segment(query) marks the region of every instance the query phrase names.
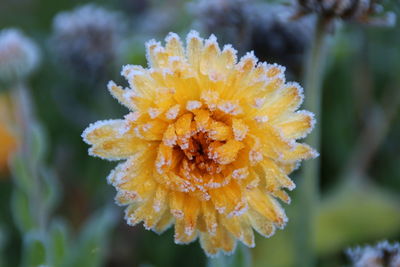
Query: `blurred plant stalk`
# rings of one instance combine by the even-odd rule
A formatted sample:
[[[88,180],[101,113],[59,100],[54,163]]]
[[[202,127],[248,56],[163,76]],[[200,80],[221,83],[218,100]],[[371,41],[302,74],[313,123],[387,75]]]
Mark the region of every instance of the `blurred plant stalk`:
[[[22,243],[21,259],[21,266],[103,266],[105,261],[108,238],[116,221],[115,213],[112,209],[105,207],[92,215],[85,223],[76,238],[71,237],[68,222],[60,218],[52,216],[60,194],[60,190],[57,178],[52,172],[52,168],[47,166],[44,159],[46,150],[46,139],[40,123],[36,118],[30,90],[24,83],[16,82],[12,89],[16,110],[16,115],[21,144],[12,162],[12,168],[14,183],[14,188],[12,198],[12,210],[15,223],[21,234]]]
[[[219,255],[218,257],[212,258],[208,258],[206,267],[248,267],[252,266],[252,263],[251,254],[248,247],[240,243],[238,243],[235,252],[231,255]]]
[[[315,229],[315,220],[319,197],[319,190],[318,190],[320,170],[320,161],[318,156],[316,159],[310,160],[303,163],[301,178],[298,191],[298,200],[299,204],[295,219],[296,229],[296,234],[295,238],[296,244],[297,262],[296,266],[303,267],[310,267],[316,265],[314,237]],[[314,113],[317,120],[315,128],[306,138],[305,142],[318,151],[320,151],[321,117],[322,82],[326,50],[326,43],[327,29],[329,21],[320,14],[317,18],[314,36],[312,42],[308,60],[306,64],[304,85],[305,87],[305,97],[304,108]]]
[[[16,117],[18,126],[18,130],[21,140],[21,145],[16,157],[24,166],[29,174],[29,179],[32,179],[31,187],[27,193],[31,208],[31,214],[34,219],[35,223],[40,231],[44,231],[47,223],[48,213],[47,209],[43,205],[44,203],[41,198],[42,194],[43,186],[39,176],[38,164],[34,164],[40,159],[31,159],[35,154],[33,146],[34,142],[34,128],[38,126],[34,117],[34,112],[32,107],[31,98],[29,90],[23,82],[17,82],[13,91],[16,110]]]

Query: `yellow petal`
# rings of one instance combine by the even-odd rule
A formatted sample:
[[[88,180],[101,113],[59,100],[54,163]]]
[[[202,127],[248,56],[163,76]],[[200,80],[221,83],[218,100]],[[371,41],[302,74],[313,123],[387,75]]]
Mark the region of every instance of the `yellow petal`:
[[[156,187],[156,183],[155,182],[152,178],[150,173],[141,173],[136,177],[134,177],[128,181],[119,185],[118,186],[118,190],[122,191],[123,192],[128,192],[128,194],[132,194],[132,195],[136,196],[136,199],[143,201],[149,198],[154,191]]]
[[[276,164],[283,172],[287,174],[287,175],[291,173],[295,170],[299,168],[299,161],[297,161],[289,163],[285,162],[276,162]]]
[[[246,74],[250,74],[251,71],[255,69],[254,68],[257,62],[257,58],[253,55],[255,54],[251,52],[249,53],[248,53],[240,59],[240,63],[239,61],[238,66],[239,71]]]
[[[295,148],[291,150],[285,151],[280,159],[283,161],[290,162],[306,159],[314,158],[320,155],[312,148],[305,144],[296,144]]]
[[[224,123],[218,121],[212,120],[208,126],[209,128],[208,133],[208,137],[212,139],[212,140],[216,140],[221,141],[226,140],[231,137],[232,137],[232,132],[230,127]]]
[[[148,122],[147,123],[139,124],[135,126],[134,131],[136,138],[137,138],[149,141],[158,141],[162,140],[163,136],[164,133],[168,125],[167,123],[161,120],[156,119]]]
[[[171,192],[170,201],[170,208],[171,212],[175,218],[179,219],[183,218],[183,213],[185,197],[185,193],[181,192],[177,191],[179,192]]]
[[[196,123],[197,130],[199,131],[203,131],[207,129],[209,129],[209,123],[211,122],[210,118],[210,114],[209,111],[205,110],[198,110],[194,111],[195,116],[194,119]]]
[[[177,140],[177,137],[175,132],[175,128],[174,124],[169,124],[165,132],[164,132],[162,140],[164,145],[172,147],[176,144]]]
[[[244,122],[242,119],[238,119],[234,118],[232,120],[232,128],[235,140],[240,141],[241,141],[245,138],[249,128]]]
[[[197,237],[198,233],[197,231],[187,232],[186,231],[186,225],[184,219],[176,219],[175,224],[175,233],[174,237],[176,245],[177,244],[187,244],[193,242]]]
[[[290,189],[288,190],[292,190],[296,187],[295,186],[294,182],[287,176],[285,172],[276,165],[273,161],[269,159],[266,159],[261,162],[260,161],[260,165],[263,169],[266,181],[266,189],[272,192],[281,187],[284,187]]]
[[[280,76],[284,74],[285,68],[279,65],[275,64],[268,64],[267,67],[267,73],[266,73],[269,78],[274,77]]]
[[[219,61],[220,66],[221,64],[221,69],[225,68],[228,69],[232,69],[236,63],[237,61],[237,51],[230,45],[225,45],[222,52]]]
[[[149,230],[150,229],[155,227],[160,219],[161,219],[164,213],[166,206],[164,209],[160,209],[156,210],[153,205],[153,201],[147,201],[138,207],[137,205],[133,205],[126,210],[126,219],[129,225],[134,225],[143,221],[144,223],[145,228]]]
[[[275,227],[273,223],[269,220],[264,217],[257,212],[253,210],[250,209],[247,215],[249,219],[251,226],[260,234],[265,237],[269,237],[273,235],[275,231]]]
[[[247,209],[246,202],[242,195],[242,191],[238,184],[234,181],[230,181],[232,182],[223,187],[212,189],[209,191],[212,200],[217,210],[220,214],[225,214],[228,216],[237,216],[243,213]]]
[[[185,234],[191,236],[196,229],[197,223],[197,219],[201,209],[200,202],[197,198],[186,195],[185,198],[185,203],[183,211],[183,218],[182,220],[184,227]]]
[[[201,58],[201,54],[203,47],[203,39],[199,37],[198,32],[194,31],[192,31],[188,34],[187,39],[187,55],[189,64],[191,64],[194,70],[198,71]]]
[[[125,97],[125,91],[122,87],[118,86],[112,81],[110,81],[107,86],[109,91],[114,98],[118,100],[118,102],[126,107],[131,110],[134,110],[135,108],[134,104]]]
[[[154,68],[161,68],[167,66],[168,62],[168,59],[169,55],[161,45],[161,43],[154,40],[150,40],[150,41],[146,43],[146,52],[148,61],[150,65]]]
[[[232,254],[236,246],[236,242],[234,237],[226,230],[221,226],[219,227],[218,227],[215,235],[211,235],[208,233],[204,232],[200,234],[200,244],[201,246],[208,256],[212,257],[217,255],[220,249],[221,250],[226,254]]]
[[[202,74],[207,75],[209,76],[211,80],[215,80],[219,79],[220,70],[218,68],[218,60],[221,52],[215,37],[216,36],[212,35],[208,38],[210,39],[205,40],[205,44],[203,49],[201,58],[200,63],[200,70]]]
[[[190,137],[191,133],[191,123],[193,116],[191,113],[187,113],[183,115],[176,121],[175,125],[175,129],[176,133],[179,138],[186,138]]]
[[[174,221],[174,217],[172,215],[169,211],[166,211],[162,216],[155,226],[152,230],[159,234],[160,234],[167,230],[172,225]]]
[[[209,157],[214,160],[220,164],[224,165],[234,162],[237,157],[238,152],[244,147],[243,143],[240,142],[233,139],[229,139],[225,144],[220,145],[216,142],[212,143],[209,148],[210,150],[209,154],[210,153]]]
[[[127,132],[127,126],[124,120],[107,120],[105,121],[99,121],[91,125],[83,132],[82,136],[85,142],[92,145],[88,152],[92,155],[111,160],[116,160],[128,158],[128,157],[133,155],[136,151],[142,148],[144,144],[138,140],[135,142],[136,138]]]
[[[136,93],[145,98],[153,100],[156,98],[156,90],[154,90],[154,85],[155,87],[156,83],[149,74],[148,70],[138,67],[135,68],[131,67],[132,68],[129,72],[128,81],[130,84],[130,86]],[[126,66],[126,68],[130,67],[131,66]]]
[[[172,33],[169,33],[165,40],[166,42],[166,44],[165,49],[169,56],[174,56],[183,58],[185,55],[183,46],[181,41],[178,35],[174,33],[170,32]]]
[[[240,179],[238,182],[241,186],[247,190],[252,190],[250,189],[257,188],[260,184],[260,179],[259,175],[257,175],[255,171],[251,168],[251,170],[250,168],[247,175],[244,179]]]
[[[169,171],[172,165],[173,154],[173,150],[172,147],[164,145],[165,144],[160,144],[158,147],[157,157],[155,161],[155,163],[156,169],[159,174],[162,174]]]
[[[289,83],[284,86],[281,90],[277,91],[275,98],[265,107],[264,111],[267,116],[272,120],[273,120],[280,116],[284,113],[289,112],[293,112],[299,107],[303,100],[303,90],[299,84],[295,83]]]
[[[227,230],[234,236],[241,241],[247,246],[250,247],[254,247],[255,245],[254,238],[254,234],[252,229],[251,226],[247,220],[247,218],[243,216],[236,216],[229,218],[225,216],[220,216],[221,220],[222,223]]]
[[[218,227],[217,218],[217,214],[215,209],[211,201],[203,201],[201,202],[202,212],[202,220],[203,218],[205,224],[206,230],[209,234],[213,235],[216,233],[217,225]]]
[[[159,185],[156,190],[155,193],[152,205],[153,205],[153,209],[157,212],[164,211],[169,207],[168,202],[168,198],[169,190],[164,187],[165,186]]]
[[[290,204],[291,200],[290,196],[283,190],[277,190],[271,193],[271,194],[276,197],[283,201],[284,202],[288,204]]]
[[[277,201],[267,194],[262,193],[260,189],[254,189],[247,191],[246,196],[247,194],[247,199],[251,208],[267,219],[271,221],[280,227],[284,226],[287,220],[286,216],[283,210]]]
[[[300,111],[286,116],[285,118],[281,118],[280,122],[276,125],[282,130],[283,135],[287,138],[294,139],[304,138],[307,134],[311,132],[315,124],[314,114],[310,112],[304,111]]]

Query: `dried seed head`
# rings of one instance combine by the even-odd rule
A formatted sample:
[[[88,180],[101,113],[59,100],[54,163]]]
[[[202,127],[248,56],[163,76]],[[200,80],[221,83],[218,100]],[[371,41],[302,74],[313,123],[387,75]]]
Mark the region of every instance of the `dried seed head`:
[[[215,1],[205,0],[201,0],[192,5],[192,9],[197,18],[195,26],[207,34],[215,34],[226,43],[232,43],[235,47],[239,47],[239,53],[243,55],[243,51],[254,51],[255,55],[262,61],[275,62],[286,66],[291,74],[298,74],[302,66],[302,61],[306,50],[310,43],[311,37],[313,30],[311,18],[304,18],[294,21],[290,19],[293,12],[293,8],[276,4],[256,4],[250,0],[221,0]]]
[[[313,24],[311,18],[303,18],[294,21],[290,19],[292,13],[292,9],[286,6],[270,4],[257,5],[254,10],[254,14],[252,24],[251,40],[249,44],[249,49],[254,51],[258,58],[263,61],[274,62],[281,64],[287,67],[291,74],[299,75],[303,64],[303,59],[310,44],[313,31]]]
[[[151,1],[149,0],[119,0],[118,3],[119,1],[120,8],[124,10],[124,12],[126,12],[132,15],[139,16],[148,11],[151,7]]]
[[[210,35],[212,33],[218,36],[218,39],[225,43],[233,43],[240,52],[246,51],[249,38],[247,37],[250,31],[251,33],[252,15],[252,0],[200,0],[191,4],[190,9],[197,19],[195,23],[198,28],[203,32]]]
[[[391,244],[387,241],[383,241],[374,246],[357,247],[352,249],[347,249],[347,254],[351,261],[354,267],[380,267],[382,266],[395,267],[399,266],[400,260],[400,243],[395,243]]]
[[[69,12],[61,12],[53,19],[53,34],[51,42],[53,48],[56,54],[74,73],[79,74],[78,77],[83,77],[90,80],[95,79],[101,76],[115,60],[117,55],[117,45],[123,25],[118,14],[92,4],[88,4],[75,9]]]
[[[316,13],[328,19],[340,18],[347,21],[379,26],[394,26],[396,18],[393,12],[382,13],[383,9],[378,0],[297,0],[297,5],[298,9],[297,14],[293,17],[297,17],[311,13]]]
[[[16,29],[11,28],[0,31],[0,81],[8,83],[13,81],[26,79],[36,68],[40,60],[40,54],[38,46],[34,42],[34,41],[27,37],[20,31]]]

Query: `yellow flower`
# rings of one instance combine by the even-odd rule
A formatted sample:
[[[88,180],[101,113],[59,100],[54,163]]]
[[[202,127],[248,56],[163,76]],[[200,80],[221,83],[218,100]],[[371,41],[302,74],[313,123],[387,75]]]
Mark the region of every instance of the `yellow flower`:
[[[108,181],[117,188],[116,202],[121,205],[128,205],[125,216],[128,224],[133,225],[143,222],[146,229],[151,229],[158,233],[163,232],[171,225],[175,224],[175,243],[182,244],[193,242],[198,236],[202,247],[208,255],[214,255],[221,251],[229,254],[235,249],[236,238],[251,248],[254,244],[253,229],[267,237],[273,235],[275,228],[283,228],[288,219],[275,197],[287,202],[291,201],[284,188],[291,190],[296,186],[287,175],[297,167],[300,160],[314,157],[318,154],[307,145],[295,142],[310,132],[314,124],[313,113],[298,110],[303,98],[302,88],[296,83],[285,83],[284,68],[275,64],[259,63],[251,52],[237,62],[236,51],[228,44],[221,51],[214,35],[206,40],[201,39],[195,31],[188,34],[185,48],[176,33],[168,34],[165,47],[153,40],[147,43],[148,68],[130,65],[123,67],[122,74],[127,80],[130,88],[124,89],[110,81],[108,87],[112,95],[131,111],[123,119],[100,121],[89,126],[83,133],[84,140],[92,146],[88,152],[92,155],[111,160],[124,160],[109,174]]]
[[[16,147],[16,138],[14,134],[10,130],[10,126],[12,118],[11,117],[11,106],[9,101],[6,95],[2,94],[0,97],[0,173],[4,172],[8,170],[8,161],[11,154],[15,151]]]

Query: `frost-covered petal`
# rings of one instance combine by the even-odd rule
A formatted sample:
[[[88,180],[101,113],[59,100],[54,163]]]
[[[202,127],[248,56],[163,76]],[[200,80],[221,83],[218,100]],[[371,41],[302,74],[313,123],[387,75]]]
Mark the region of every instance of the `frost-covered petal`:
[[[300,111],[293,114],[293,113],[285,117],[280,119],[280,121],[277,125],[282,131],[283,135],[287,138],[291,138],[296,139],[303,138],[310,133],[313,128],[315,124],[315,119],[313,113],[305,111]]]
[[[247,192],[247,198],[249,202],[250,207],[256,212],[257,212],[262,216],[269,220],[275,224],[280,227],[284,226],[287,220],[286,216],[284,212],[279,203],[275,200],[268,194],[263,194],[261,190],[257,189],[254,189]]]
[[[111,160],[117,160],[127,158],[135,153],[139,149],[143,147],[143,144],[139,142],[134,142],[135,138],[131,134],[127,133],[127,127],[125,121],[121,120],[108,120],[104,121],[99,121],[91,125],[83,132],[82,136],[85,141],[92,146],[89,153],[92,155]]]

